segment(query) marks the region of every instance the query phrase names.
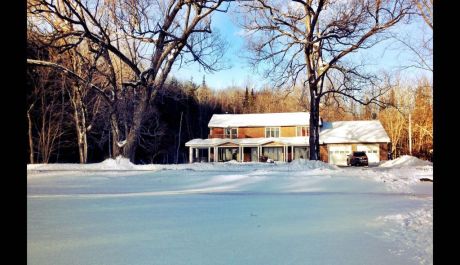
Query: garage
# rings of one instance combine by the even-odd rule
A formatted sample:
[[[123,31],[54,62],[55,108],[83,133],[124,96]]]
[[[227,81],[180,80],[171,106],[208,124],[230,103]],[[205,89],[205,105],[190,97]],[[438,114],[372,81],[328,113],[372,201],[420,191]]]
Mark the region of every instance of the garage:
[[[329,159],[329,163],[332,164],[338,165],[342,165],[346,166],[347,164],[347,155],[351,154],[352,152],[352,146],[348,144],[330,144],[328,145]]]
[[[380,162],[379,144],[358,144],[356,148],[358,152],[359,151],[363,151],[366,152],[366,156],[367,154],[369,164],[376,164]]]

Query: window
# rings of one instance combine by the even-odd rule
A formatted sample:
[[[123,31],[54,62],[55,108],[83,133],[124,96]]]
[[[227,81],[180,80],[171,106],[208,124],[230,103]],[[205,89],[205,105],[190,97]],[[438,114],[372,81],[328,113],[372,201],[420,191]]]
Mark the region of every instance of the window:
[[[230,139],[238,138],[237,135],[238,135],[237,128],[225,128],[224,131],[224,137],[227,138],[232,138]]]
[[[309,151],[308,147],[294,147],[294,159],[309,159],[309,154],[308,149]],[[332,153],[335,151],[329,151]]]
[[[275,161],[279,161],[282,160],[282,148],[278,147],[264,147],[263,150],[263,155],[266,156],[271,159]]]
[[[309,136],[309,130],[308,126],[297,126],[296,129],[296,136]]]
[[[265,136],[266,138],[275,137],[280,137],[280,128],[278,127],[266,127],[265,130]]]

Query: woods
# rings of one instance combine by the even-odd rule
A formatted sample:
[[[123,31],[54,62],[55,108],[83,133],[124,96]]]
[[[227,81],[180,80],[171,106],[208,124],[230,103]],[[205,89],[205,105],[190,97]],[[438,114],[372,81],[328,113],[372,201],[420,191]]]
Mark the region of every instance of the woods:
[[[27,34],[27,118],[29,163],[77,162],[81,163],[98,162],[121,154],[135,163],[185,163],[188,158],[183,144],[192,138],[208,138],[207,124],[213,113],[258,113],[300,111],[310,111],[310,159],[319,159],[319,118],[326,120],[380,119],[392,141],[393,155],[411,154],[430,159],[433,149],[432,87],[430,78],[424,77],[410,81],[390,73],[377,74],[366,70],[366,66],[347,59],[360,50],[367,50],[388,37],[387,30],[413,15],[420,15],[432,29],[430,5],[428,1],[293,1],[286,5],[281,1],[227,1],[223,0],[195,1],[178,0],[162,1],[136,0],[111,1],[49,0],[27,0],[28,23]],[[242,85],[229,86],[224,90],[218,90],[206,83],[206,75],[202,73],[192,76],[175,76],[171,74],[173,68],[192,64],[197,65],[207,73],[213,73],[226,67],[223,57],[228,44],[218,31],[213,29],[212,15],[217,12],[226,13],[231,5],[237,5],[242,14],[238,20],[245,33],[250,63],[255,67],[261,67],[271,84]],[[429,61],[423,53],[414,56],[424,68],[431,70]],[[410,42],[403,42],[419,52]]]

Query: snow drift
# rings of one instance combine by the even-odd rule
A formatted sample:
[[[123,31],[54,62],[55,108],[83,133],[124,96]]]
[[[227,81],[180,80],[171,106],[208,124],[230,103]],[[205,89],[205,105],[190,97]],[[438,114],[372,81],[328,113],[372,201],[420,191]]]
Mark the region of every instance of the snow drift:
[[[313,161],[302,159],[297,159],[290,163],[282,162],[269,163],[255,162],[249,162],[241,163],[234,160],[222,163],[204,163],[182,164],[156,164],[136,165],[130,162],[126,157],[119,156],[115,159],[109,158],[100,163],[84,164],[72,164],[68,163],[56,164],[27,164],[27,171],[113,171],[127,171],[131,170],[136,171],[181,170],[185,170],[208,171],[206,170],[244,171],[250,169],[268,169],[277,171],[284,170],[312,170],[316,169],[325,170],[335,170],[340,169],[336,166],[320,161]]]
[[[389,160],[384,162],[379,165],[381,167],[398,167],[417,166],[433,166],[432,162],[416,158],[416,157],[411,156],[407,155],[405,155],[393,160]]]

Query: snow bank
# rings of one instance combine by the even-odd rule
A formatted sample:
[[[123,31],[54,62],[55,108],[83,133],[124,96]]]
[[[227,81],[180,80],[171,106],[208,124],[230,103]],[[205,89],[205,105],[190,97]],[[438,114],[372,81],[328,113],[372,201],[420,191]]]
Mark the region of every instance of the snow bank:
[[[39,171],[41,170],[54,171],[52,170],[59,171],[74,171],[97,170],[103,170],[101,171],[110,170],[136,170],[137,166],[131,163],[129,159],[119,156],[115,159],[109,158],[100,163],[82,164],[65,163],[47,164],[27,164],[27,170],[35,170]]]
[[[407,155],[404,155],[396,159],[386,161],[379,165],[381,167],[397,167],[416,166],[432,166],[432,162],[424,160],[419,159],[415,157]]]
[[[99,164],[98,168],[102,169],[111,170],[131,170],[135,169],[135,165],[129,161],[130,160],[121,156],[119,156],[115,159],[109,158],[100,163],[97,164]]]
[[[320,161],[309,160],[303,159],[297,159],[292,161],[289,165],[290,165],[290,169],[320,169],[331,170],[335,170],[339,169],[337,166]]]
[[[170,170],[184,170],[207,171],[226,171],[235,172],[251,170],[268,169],[276,171],[293,170],[335,170],[340,169],[336,166],[319,161],[313,161],[302,159],[297,159],[290,163],[282,162],[269,163],[253,162],[240,163],[235,160],[222,163],[203,163],[181,164],[158,164],[136,165],[130,162],[129,159],[120,156],[115,159],[110,158],[100,163],[86,164],[31,164],[27,165],[27,170],[32,172],[35,171],[115,171],[147,171]]]

